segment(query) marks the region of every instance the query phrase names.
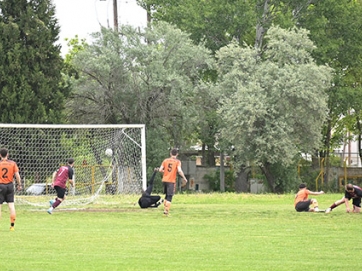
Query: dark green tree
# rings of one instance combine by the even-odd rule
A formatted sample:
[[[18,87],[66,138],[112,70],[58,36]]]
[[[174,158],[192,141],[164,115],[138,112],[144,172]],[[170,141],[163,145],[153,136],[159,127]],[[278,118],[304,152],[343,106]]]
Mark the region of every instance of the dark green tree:
[[[327,92],[328,96],[328,108],[329,116],[323,127],[323,146],[319,151],[319,156],[323,158],[327,166],[325,182],[328,182],[329,161],[330,153],[334,149],[349,140],[346,131],[351,131],[355,125],[357,129],[354,131],[358,136],[360,133],[358,127],[358,116],[360,111],[361,83],[362,35],[360,30],[362,26],[362,22],[360,19],[362,15],[362,1],[339,0],[330,0],[326,1],[310,2],[307,8],[301,11],[296,18],[298,25],[310,30],[310,37],[318,47],[312,54],[317,63],[322,64],[326,63],[335,70],[335,72],[332,85]]]
[[[0,2],[0,91],[1,97],[0,101],[1,113],[0,121],[4,123],[58,123],[62,122],[65,99],[70,90],[63,84],[61,72],[63,61],[60,54],[60,45],[56,44],[60,28],[55,17],[55,8],[50,0],[5,0]]]

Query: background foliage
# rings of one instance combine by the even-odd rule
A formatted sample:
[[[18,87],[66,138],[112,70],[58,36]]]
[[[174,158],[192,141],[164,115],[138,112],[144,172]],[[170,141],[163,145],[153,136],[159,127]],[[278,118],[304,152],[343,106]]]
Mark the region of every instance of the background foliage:
[[[63,60],[57,43],[59,27],[51,0],[5,0],[0,2],[0,61],[1,121],[5,123],[144,123],[147,127],[147,163],[151,169],[167,155],[169,147],[178,147],[185,151],[196,144],[202,147],[203,165],[215,166],[215,153],[224,152],[229,155],[231,145],[237,146],[234,164],[238,189],[247,187],[249,163],[259,163],[271,191],[287,191],[297,180],[278,170],[279,166],[289,167],[298,152],[308,153],[313,156],[313,170],[318,168],[318,158],[325,158],[327,184],[331,153],[336,147],[348,143],[353,134],[358,142],[362,143],[361,108],[360,104],[361,88],[362,20],[362,4],[360,0],[330,0],[315,2],[308,0],[255,0],[211,1],[137,0],[148,12],[149,24],[147,29],[138,29],[128,26],[120,26],[118,34],[110,29],[99,29],[91,44],[70,38],[71,50]],[[238,79],[245,63],[252,72],[254,59],[256,64],[265,64],[264,69],[257,69],[259,77]],[[225,63],[220,62],[220,55],[233,49],[235,54]],[[260,135],[243,142],[252,126]],[[280,93],[288,93],[289,103],[282,104],[285,99],[276,99]],[[325,67],[333,68],[332,77],[320,77],[323,71],[332,71]],[[315,93],[308,83],[319,85]],[[237,107],[240,101],[245,102],[243,108]],[[305,59],[315,68],[306,66]],[[284,181],[280,187],[278,179]],[[298,108],[309,109],[302,112]],[[241,60],[246,62],[234,65]],[[289,124],[294,121],[294,128]]]

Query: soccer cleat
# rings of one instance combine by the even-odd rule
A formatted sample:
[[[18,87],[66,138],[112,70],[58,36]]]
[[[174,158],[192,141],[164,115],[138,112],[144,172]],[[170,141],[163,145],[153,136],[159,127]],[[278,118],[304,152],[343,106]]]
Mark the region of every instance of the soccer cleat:
[[[317,207],[315,207],[314,210],[315,212],[319,212],[319,208]]]
[[[169,217],[171,215],[169,213],[164,211],[163,214],[164,217]]]
[[[325,213],[329,213],[333,210],[331,208],[327,208],[325,211]]]
[[[53,200],[50,200],[49,202],[51,208],[52,206],[55,201]]]
[[[52,209],[50,208],[47,210],[48,214],[52,214]]]
[[[10,231],[15,231],[14,227],[12,225],[10,228]]]

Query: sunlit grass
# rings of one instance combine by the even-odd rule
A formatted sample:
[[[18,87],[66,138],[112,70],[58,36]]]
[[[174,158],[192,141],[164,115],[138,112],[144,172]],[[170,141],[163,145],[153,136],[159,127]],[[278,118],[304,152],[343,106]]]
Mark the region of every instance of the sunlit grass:
[[[284,195],[223,194],[214,194],[191,194],[175,195],[171,211],[171,217],[166,218],[162,216],[162,209],[151,209],[143,210],[134,204],[138,199],[138,195],[118,196],[101,196],[94,203],[84,206],[78,206],[78,210],[68,207],[59,208],[53,215],[48,215],[45,208],[17,204],[17,213],[16,232],[10,232],[7,206],[3,205],[3,215],[0,224],[0,233],[2,249],[7,254],[0,260],[0,270],[158,270],[312,270],[340,270],[355,268],[355,258],[360,248],[357,241],[349,245],[347,236],[353,236],[355,241],[361,238],[360,227],[362,218],[361,214],[347,214],[342,205],[329,214],[319,213],[296,213],[293,207],[293,194]],[[319,200],[321,209],[325,209],[336,200],[341,198],[342,194],[327,194],[315,197]]]

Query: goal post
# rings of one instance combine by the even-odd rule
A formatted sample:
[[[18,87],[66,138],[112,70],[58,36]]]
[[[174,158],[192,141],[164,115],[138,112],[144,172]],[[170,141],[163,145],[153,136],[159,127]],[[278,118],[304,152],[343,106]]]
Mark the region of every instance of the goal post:
[[[130,194],[139,193],[147,186],[146,169],[146,154],[145,125],[141,124],[119,125],[80,125],[52,124],[48,125],[38,124],[0,124],[0,146],[9,149],[9,159],[14,160],[18,164],[24,188],[22,192],[16,195],[53,195],[55,191],[50,186],[53,173],[71,157],[75,159],[74,171],[75,188],[68,188],[68,197],[74,197],[74,199],[93,197],[100,194]],[[107,149],[111,148],[112,152],[106,153]]]

